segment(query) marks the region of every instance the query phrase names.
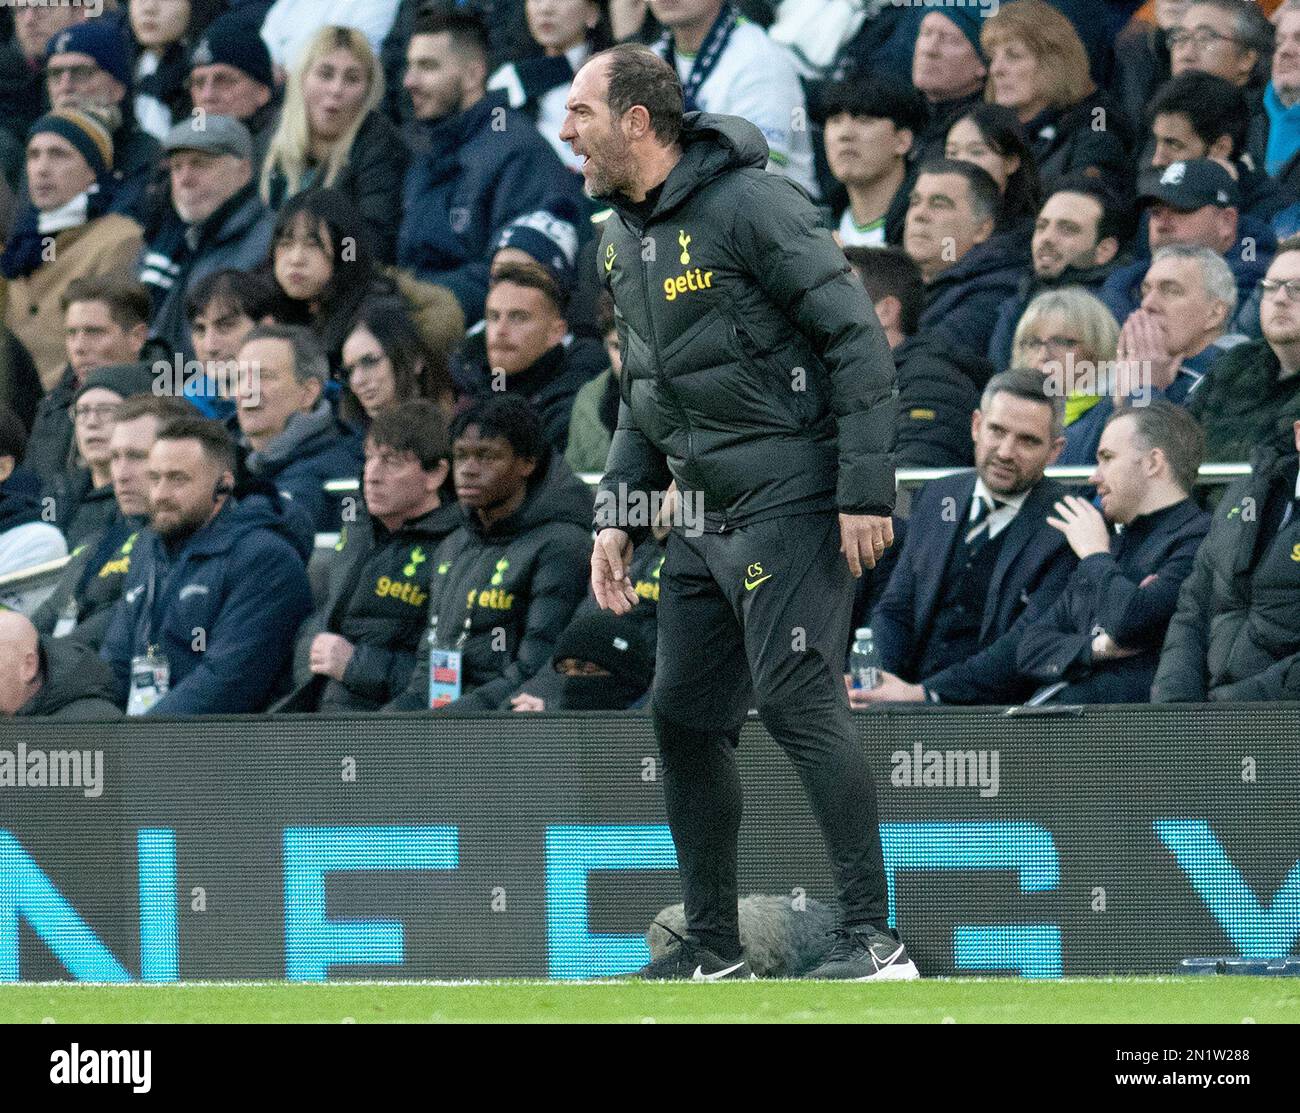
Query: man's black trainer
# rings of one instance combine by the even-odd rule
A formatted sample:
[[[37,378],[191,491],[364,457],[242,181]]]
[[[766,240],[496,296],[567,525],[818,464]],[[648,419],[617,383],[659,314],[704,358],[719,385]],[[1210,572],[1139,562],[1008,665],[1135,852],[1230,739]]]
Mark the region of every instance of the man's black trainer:
[[[868,924],[837,929],[835,942],[823,962],[807,976],[813,979],[867,981],[898,981],[913,980],[920,977],[918,969],[908,956],[904,946],[894,933],[880,931]]]
[[[638,980],[691,980],[695,981],[748,980],[755,978],[743,957],[733,960],[725,960],[694,938],[680,935],[665,925],[658,924],[678,941],[663,955],[626,977]]]

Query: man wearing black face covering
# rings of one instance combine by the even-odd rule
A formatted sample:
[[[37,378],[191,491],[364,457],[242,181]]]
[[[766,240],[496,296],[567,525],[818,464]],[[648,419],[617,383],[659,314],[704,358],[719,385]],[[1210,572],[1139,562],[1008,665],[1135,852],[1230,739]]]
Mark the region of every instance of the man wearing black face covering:
[[[552,660],[555,670],[565,677],[557,708],[565,710],[622,710],[628,708],[648,691],[653,677],[653,657],[638,623],[627,616],[617,616],[604,611],[578,617],[570,623],[558,641]]]
[[[1300,698],[1300,455],[1300,421],[1281,420],[1273,438],[1253,453],[1251,473],[1228,488],[1216,509],[1208,537],[1199,549],[1192,571],[1180,590],[1177,610],[1167,632],[1152,690],[1153,702],[1183,702],[1292,700]]]

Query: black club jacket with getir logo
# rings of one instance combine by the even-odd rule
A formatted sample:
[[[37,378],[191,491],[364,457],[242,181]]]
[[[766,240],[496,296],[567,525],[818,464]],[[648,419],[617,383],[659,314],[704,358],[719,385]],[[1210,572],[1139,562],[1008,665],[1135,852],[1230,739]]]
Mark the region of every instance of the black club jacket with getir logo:
[[[623,359],[623,399],[597,504],[596,526],[619,525],[639,541],[649,530],[618,515],[620,484],[627,493],[663,489],[675,477],[680,491],[702,493],[707,530],[715,531],[777,515],[825,510],[886,515],[894,504],[895,372],[893,358],[868,297],[802,189],[785,177],[766,173],[767,145],[757,128],[739,117],[687,112],[682,137],[684,154],[667,178],[646,221],[619,195],[602,227],[597,266],[614,299]]]

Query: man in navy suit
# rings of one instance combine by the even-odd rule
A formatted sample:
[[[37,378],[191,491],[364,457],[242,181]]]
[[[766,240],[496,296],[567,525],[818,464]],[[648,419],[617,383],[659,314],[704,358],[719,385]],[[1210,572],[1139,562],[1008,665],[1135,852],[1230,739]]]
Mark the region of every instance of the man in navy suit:
[[[914,505],[905,542],[885,593],[872,615],[872,627],[885,675],[879,688],[850,692],[853,706],[903,701],[970,702],[986,665],[988,649],[1025,613],[1047,611],[1062,591],[1077,562],[1064,535],[1046,523],[1066,489],[1043,474],[1063,450],[1063,399],[1045,394],[1043,377],[1035,370],[1011,370],[992,377],[971,420],[976,469],[928,483]]]

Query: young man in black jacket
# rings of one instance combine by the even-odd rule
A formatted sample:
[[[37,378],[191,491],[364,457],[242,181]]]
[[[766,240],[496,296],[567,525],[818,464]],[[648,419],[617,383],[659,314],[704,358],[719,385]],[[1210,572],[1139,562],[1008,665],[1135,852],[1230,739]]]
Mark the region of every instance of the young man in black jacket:
[[[442,540],[464,521],[458,504],[445,498],[450,468],[450,449],[444,417],[432,401],[418,400],[376,416],[366,435],[363,481],[364,508],[355,522],[344,522],[331,569],[326,600],[299,630],[295,660],[295,693],[278,711],[376,710],[400,693],[409,681],[426,624],[426,607],[434,554]]]
[[[841,674],[854,577],[881,558],[892,539],[894,360],[864,291],[800,188],[766,171],[768,150],[758,129],[739,117],[682,112],[682,88],[673,69],[643,48],[624,43],[591,59],[574,79],[561,136],[581,156],[588,193],[612,203],[599,248],[603,279],[613,297],[624,359],[621,409],[599,498],[591,576],[597,602],[620,615],[638,599],[627,574],[635,542],[649,530],[648,499],[676,479],[689,529],[673,528],[662,569],[656,670],[651,709],[664,764],[665,801],[685,897],[688,937],[639,973],[643,978],[717,979],[749,976],[738,933],[737,843],[742,798],[733,750],[750,705],[799,766],[813,809],[825,833],[843,908],[843,928],[817,977],[898,980],[918,976],[900,940],[887,929],[887,894],[873,783],[850,713]]]
[[[510,710],[512,696],[551,659],[556,643],[584,593],[592,505],[590,492],[545,442],[539,418],[521,397],[504,394],[478,403],[455,420],[451,431],[454,482],[463,520],[431,556],[427,612],[430,631],[423,637],[407,686],[384,710],[431,709],[431,641],[463,652],[461,695],[445,706],[454,710]]]

